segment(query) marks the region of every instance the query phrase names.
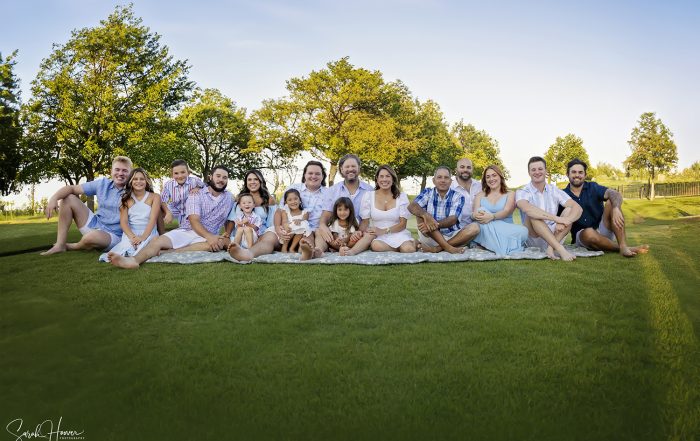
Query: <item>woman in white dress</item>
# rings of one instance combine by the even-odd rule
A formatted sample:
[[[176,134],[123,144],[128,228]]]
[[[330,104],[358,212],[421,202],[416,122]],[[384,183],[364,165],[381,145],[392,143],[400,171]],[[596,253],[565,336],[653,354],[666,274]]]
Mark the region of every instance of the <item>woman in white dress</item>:
[[[141,168],[134,168],[128,178],[120,209],[120,224],[123,231],[121,241],[107,253],[103,253],[98,259],[108,263],[113,255],[118,255],[132,257],[142,250],[158,234],[156,226],[161,204],[159,195],[153,192],[151,180],[145,170]]]
[[[371,251],[396,251],[408,253],[416,251],[415,243],[411,234],[406,227],[408,218],[410,214],[408,210],[409,200],[405,193],[400,192],[398,185],[398,177],[392,168],[387,165],[381,165],[375,175],[375,191],[364,193],[359,216],[363,219],[359,230],[366,231],[374,237],[370,245]]]

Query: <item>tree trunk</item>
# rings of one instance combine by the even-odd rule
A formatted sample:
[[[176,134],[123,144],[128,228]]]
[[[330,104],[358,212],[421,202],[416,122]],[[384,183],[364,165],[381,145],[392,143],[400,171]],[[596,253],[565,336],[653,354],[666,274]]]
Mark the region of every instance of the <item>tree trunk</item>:
[[[329,187],[333,185],[334,183],[334,179],[337,172],[337,162],[335,162],[331,161],[330,170],[329,169],[328,180],[328,185]]]
[[[427,182],[427,176],[425,175],[424,174],[421,178],[421,189],[420,187],[421,192],[426,188]]]
[[[87,200],[86,199],[87,206],[90,210],[94,212],[95,210],[95,203],[94,196],[86,196]],[[94,172],[90,171],[87,173],[86,180],[88,182],[93,181],[95,178]],[[76,179],[76,184],[80,181]]]
[[[650,179],[649,182],[650,193],[649,194],[649,200],[653,201],[655,198],[655,185],[654,180]]]

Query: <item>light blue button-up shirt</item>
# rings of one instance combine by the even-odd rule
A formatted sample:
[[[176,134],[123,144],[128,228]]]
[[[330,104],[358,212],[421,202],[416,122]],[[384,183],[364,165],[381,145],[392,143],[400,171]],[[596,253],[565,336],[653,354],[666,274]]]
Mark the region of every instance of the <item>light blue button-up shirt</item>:
[[[97,197],[98,209],[88,226],[90,228],[102,230],[112,233],[118,236],[122,236],[122,230],[120,224],[120,214],[121,198],[125,189],[117,189],[112,180],[108,178],[101,178],[81,184],[85,195]]]

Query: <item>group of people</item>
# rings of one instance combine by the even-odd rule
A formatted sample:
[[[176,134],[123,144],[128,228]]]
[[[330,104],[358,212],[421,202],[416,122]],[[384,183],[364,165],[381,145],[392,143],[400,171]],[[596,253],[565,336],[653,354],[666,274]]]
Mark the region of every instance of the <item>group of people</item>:
[[[224,166],[214,166],[206,183],[191,174],[185,161],[177,160],[172,163],[172,179],[165,183],[161,195],[155,194],[149,174],[141,168],[132,168],[131,160],[123,155],[114,158],[109,178],[63,187],[50,198],[46,208],[47,219],[60,205],[56,243],[44,255],[79,249],[105,249],[100,259],[122,268],[136,268],[150,258],[169,251],[227,251],[235,260],[246,261],[275,251],[299,252],[302,260],[316,259],[333,250],[346,257],[368,250],[410,253],[418,251],[460,253],[468,246],[476,246],[503,256],[521,251],[526,247],[540,247],[550,259],[568,261],[576,259],[562,244],[570,233],[574,244],[592,250],[615,251],[628,258],[648,251],[648,245],[633,246],[627,245],[621,195],[616,191],[586,180],[587,164],[575,158],[567,166],[569,185],[563,190],[546,182],[546,160],[536,156],[528,161],[529,183],[515,192],[509,191],[502,171],[495,165],[486,166],[480,182],[474,179],[472,162],[467,158],[458,160],[453,181],[451,168],[438,166],[433,177],[433,187],[425,189],[412,201],[401,191],[396,173],[389,165],[382,165],[376,170],[374,187],[361,180],[361,160],[350,153],[339,160],[339,170],[343,180],[330,187],[326,186],[326,170],[321,162],[309,161],[304,168],[301,183],[293,184],[285,191],[279,204],[269,191],[262,173],[254,168],[246,172],[241,190],[235,198],[228,190],[229,170]],[[67,243],[67,234],[73,221],[83,236],[78,243]],[[79,199],[80,195],[97,196],[99,209],[94,213]],[[415,240],[406,225],[411,215],[416,217],[419,238]],[[520,209],[522,225],[513,223],[514,208]],[[178,228],[165,232],[165,224],[178,220]]]

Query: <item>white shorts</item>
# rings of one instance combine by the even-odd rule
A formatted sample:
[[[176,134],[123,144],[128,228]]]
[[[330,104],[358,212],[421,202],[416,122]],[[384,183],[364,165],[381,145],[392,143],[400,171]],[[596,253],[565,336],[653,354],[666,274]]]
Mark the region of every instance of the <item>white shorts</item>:
[[[164,236],[168,237],[172,244],[173,249],[177,249],[182,248],[189,245],[197,243],[206,242],[206,239],[196,233],[192,230],[187,230],[178,228],[170,231],[164,234]]]
[[[601,221],[596,231],[599,234],[609,239],[614,242],[618,241],[617,240],[613,231],[609,230],[602,221]],[[587,247],[580,241],[580,235],[585,230],[579,230],[576,235],[575,242],[576,245],[585,248]]]
[[[121,236],[119,236],[106,230],[99,221],[97,218],[97,228],[92,228],[88,226],[95,217],[95,215],[92,211],[88,209],[89,214],[86,222],[83,226],[79,228],[79,231],[83,236],[93,231],[100,231],[104,233],[109,234],[110,238],[110,244],[103,251],[109,251],[121,241]]]
[[[431,237],[426,236],[419,230],[418,233],[419,242],[424,245],[431,247],[436,247],[440,245]],[[449,240],[462,230],[458,230],[446,235],[442,234],[445,240]]]
[[[525,242],[526,247],[535,247],[539,248],[543,251],[546,251],[549,245],[543,238],[539,237],[534,237],[528,236],[526,243]],[[550,226],[547,224],[552,232],[553,234],[556,228],[556,224]],[[565,241],[568,235],[563,238],[559,241],[563,245]]]

